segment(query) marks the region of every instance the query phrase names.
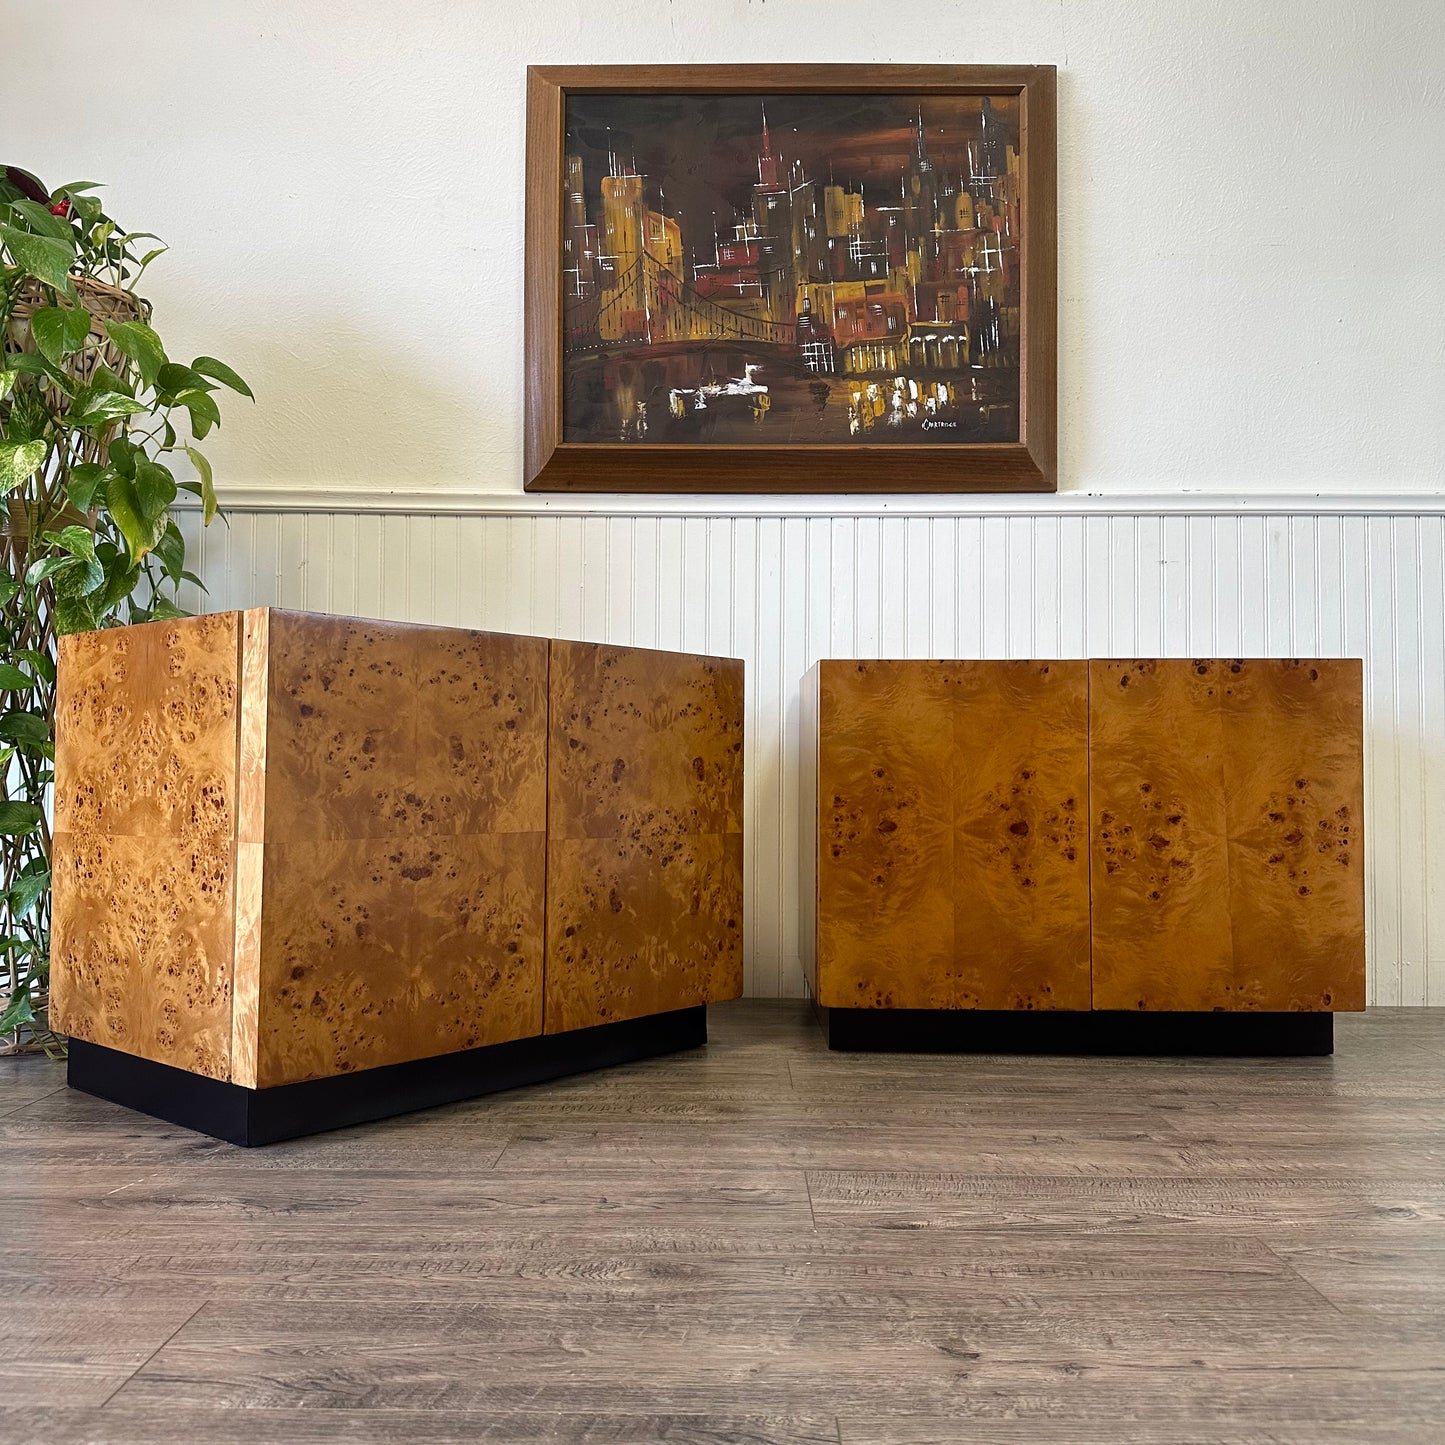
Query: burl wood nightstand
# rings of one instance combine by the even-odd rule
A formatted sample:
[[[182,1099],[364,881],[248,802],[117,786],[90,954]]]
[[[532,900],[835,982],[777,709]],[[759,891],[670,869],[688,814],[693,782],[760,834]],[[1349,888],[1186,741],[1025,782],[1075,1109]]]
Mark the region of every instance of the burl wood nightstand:
[[[803,936],[810,985],[835,1048],[972,1049],[983,1051],[1329,1053],[1334,1012],[1365,1007],[1362,670],[1358,660],[1138,659],[1082,661],[822,661],[805,681],[803,716]]]
[[[71,1084],[235,1142],[259,1143],[704,1042],[706,1005],[742,990],[742,663],[725,659],[260,609],[69,636],[59,646],[51,1019],[71,1040]]]

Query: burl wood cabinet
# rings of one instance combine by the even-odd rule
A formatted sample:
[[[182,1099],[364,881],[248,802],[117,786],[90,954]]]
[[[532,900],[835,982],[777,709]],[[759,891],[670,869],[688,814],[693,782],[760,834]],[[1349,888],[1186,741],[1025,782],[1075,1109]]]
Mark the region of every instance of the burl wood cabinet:
[[[1361,665],[1355,660],[1143,660],[1072,661],[822,661],[803,687],[803,932],[808,978],[835,1047],[941,1046],[1325,1052],[1333,1011],[1364,1008]]]
[[[386,1072],[427,1059],[468,1058],[472,1085],[501,1059],[503,1084],[699,1039],[704,1005],[741,993],[741,662],[631,649],[259,609],[64,637],[58,682],[52,1020],[73,1039],[71,1070],[87,1088],[113,1052],[248,1092],[212,1096],[242,1110],[249,1141],[390,1111],[468,1091],[444,1070]],[[296,1087],[364,1075],[371,1101],[333,1111]],[[185,1078],[153,1075],[154,1089],[182,1089]],[[211,1113],[197,1126],[231,1137]]]

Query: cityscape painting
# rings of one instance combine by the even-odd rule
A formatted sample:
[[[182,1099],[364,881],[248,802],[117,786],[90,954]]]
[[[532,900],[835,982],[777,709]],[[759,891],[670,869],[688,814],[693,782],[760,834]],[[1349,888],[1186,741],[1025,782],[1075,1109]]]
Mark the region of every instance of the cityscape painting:
[[[995,94],[886,94],[567,93],[562,113],[560,440],[569,443],[773,447],[1020,442],[1021,407],[1021,98],[1016,89]]]

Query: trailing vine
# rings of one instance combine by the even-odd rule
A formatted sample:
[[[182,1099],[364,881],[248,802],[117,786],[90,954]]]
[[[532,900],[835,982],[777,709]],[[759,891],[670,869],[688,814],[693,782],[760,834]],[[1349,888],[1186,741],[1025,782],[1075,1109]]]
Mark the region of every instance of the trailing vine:
[[[46,1021],[50,931],[51,833],[57,637],[65,633],[187,615],[177,600],[183,583],[203,584],[186,566],[186,545],[172,512],[180,491],[194,494],[206,525],[219,515],[210,463],[196,445],[222,420],[215,393],[223,386],[250,398],[250,388],[228,365],[203,355],[184,365],[170,359],[136,287],[145,271],[166,249],[147,233],[123,232],[94,197],[95,183],[75,182],[50,190],[27,171],[9,165],[0,181],[0,543],[7,565],[0,579],[0,1049],[62,1047]]]

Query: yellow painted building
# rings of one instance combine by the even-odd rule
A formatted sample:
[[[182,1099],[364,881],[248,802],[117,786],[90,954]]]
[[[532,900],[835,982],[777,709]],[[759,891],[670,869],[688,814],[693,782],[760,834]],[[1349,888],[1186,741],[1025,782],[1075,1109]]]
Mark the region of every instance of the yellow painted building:
[[[605,176],[601,183],[603,218],[601,243],[603,254],[611,259],[616,284],[603,289],[600,296],[599,329],[603,340],[618,340],[637,333],[647,312],[643,268],[638,265],[642,249],[645,206],[642,177],[633,175]]]
[[[613,259],[617,284],[603,289],[600,296],[599,331],[604,340],[650,337],[656,320],[658,330],[665,330],[663,316],[670,304],[661,271],[680,279],[684,263],[680,229],[675,220],[645,206],[643,177],[635,175],[604,176],[601,186],[603,209],[602,245],[605,254]],[[639,264],[644,254],[656,265]]]
[[[826,232],[829,237],[844,237],[860,232],[864,224],[864,199],[862,194],[845,191],[842,186],[828,185],[824,190],[824,217]]]

